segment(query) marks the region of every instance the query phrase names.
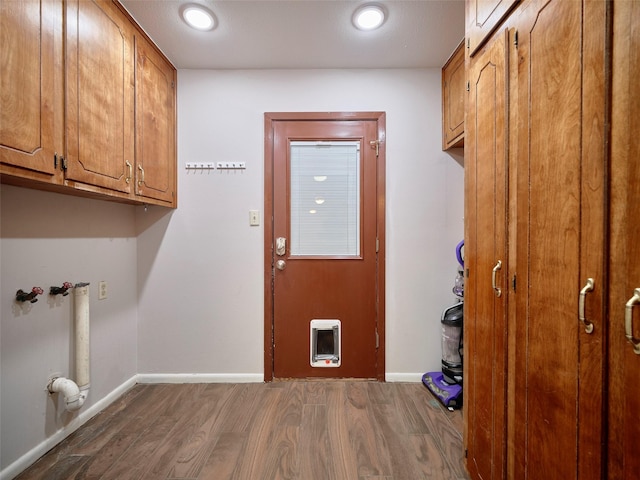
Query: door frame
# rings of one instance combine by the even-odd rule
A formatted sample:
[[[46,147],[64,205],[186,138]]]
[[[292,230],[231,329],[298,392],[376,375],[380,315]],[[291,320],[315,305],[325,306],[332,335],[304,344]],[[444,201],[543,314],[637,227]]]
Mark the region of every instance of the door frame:
[[[276,122],[287,121],[376,121],[378,134],[377,178],[376,213],[378,248],[377,257],[376,282],[378,346],[376,356],[376,376],[378,381],[385,381],[385,257],[385,212],[386,120],[385,112],[265,112],[264,117],[264,146],[265,150],[264,161],[264,381],[273,381],[274,361],[274,288],[273,277],[274,273],[273,260],[273,221],[274,197],[273,193],[274,175],[274,127]]]

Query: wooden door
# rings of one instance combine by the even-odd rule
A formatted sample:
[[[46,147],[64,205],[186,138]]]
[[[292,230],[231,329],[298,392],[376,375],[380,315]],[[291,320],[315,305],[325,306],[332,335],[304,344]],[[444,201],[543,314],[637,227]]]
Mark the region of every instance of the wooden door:
[[[136,194],[148,198],[163,201],[175,206],[176,194],[176,70],[155,48],[151,43],[138,34],[136,40]]]
[[[0,172],[27,178],[34,178],[49,182],[55,180],[57,162],[55,156],[63,156],[62,124],[63,120],[62,95],[62,2],[54,0],[0,1],[0,36],[2,47],[0,51]]]
[[[66,86],[67,180],[81,184],[73,184],[78,188],[87,185],[128,193],[132,191],[134,179],[134,49],[133,28],[125,16],[113,2],[101,0],[79,1],[67,1],[66,14],[66,68],[67,76]]]
[[[379,162],[384,151],[379,143],[384,117],[381,113],[377,118],[340,117],[276,121],[272,123],[272,153],[266,156],[272,159],[272,182],[267,188],[267,197],[272,193],[273,224],[266,231],[266,269],[273,282],[273,289],[267,294],[272,297],[272,318],[273,378],[327,377],[338,378],[383,378],[384,372],[380,346],[383,342],[379,296],[383,296],[380,279],[383,247],[380,232],[384,231],[378,210],[382,194],[379,182]],[[340,320],[341,353],[339,367],[327,363],[327,367],[311,366],[311,320]]]
[[[516,322],[509,335],[514,335],[513,364],[514,403],[510,442],[510,478],[529,479],[553,478],[578,479],[600,478],[602,466],[603,350],[603,293],[605,286],[603,263],[604,153],[604,2],[580,2],[556,0],[530,1],[517,12],[517,105],[517,167],[517,242],[515,280]],[[584,294],[584,316],[593,329],[590,334],[579,320],[580,291]],[[594,282],[593,289],[584,288],[590,277]]]
[[[608,398],[608,447],[607,478],[629,480],[637,478],[640,468],[640,456],[638,452],[638,441],[640,437],[640,348],[634,349],[633,344],[626,339],[625,314],[631,319],[633,341],[638,344],[640,337],[640,306],[631,306],[640,301],[637,297],[626,306],[640,287],[640,223],[638,219],[640,204],[640,170],[637,165],[640,158],[640,98],[637,92],[637,79],[640,74],[640,3],[628,1],[614,1],[613,6],[614,22],[611,142],[610,212],[609,227],[610,234],[609,329]]]
[[[505,465],[505,412],[507,335],[506,304],[509,292],[506,273],[508,269],[507,246],[507,104],[508,72],[506,38],[507,32],[499,34],[472,59],[469,74],[470,87],[466,119],[465,178],[465,265],[466,269],[464,330],[465,346],[464,365],[465,436],[467,455],[467,467],[473,479],[498,479],[503,477]]]
[[[466,33],[470,55],[473,56],[475,53],[489,37],[505,17],[514,7],[521,0],[466,0]]]

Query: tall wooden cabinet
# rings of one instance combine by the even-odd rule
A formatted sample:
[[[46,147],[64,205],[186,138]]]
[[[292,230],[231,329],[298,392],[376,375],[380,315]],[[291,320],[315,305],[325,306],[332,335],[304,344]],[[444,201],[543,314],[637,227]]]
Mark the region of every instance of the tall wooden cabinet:
[[[465,318],[465,351],[464,360],[465,396],[464,419],[467,426],[467,467],[475,478],[500,478],[504,473],[505,459],[506,367],[507,312],[506,308],[507,288],[507,186],[508,146],[506,134],[507,120],[508,78],[507,33],[499,34],[479,52],[468,74],[469,84],[466,121],[465,170],[465,265],[469,265],[465,290],[465,310],[473,313],[473,317]],[[493,401],[474,401],[485,398]]]
[[[614,27],[612,76],[610,186],[609,245],[609,307],[608,314],[609,326],[607,447],[608,451],[607,474],[610,479],[637,479],[640,471],[640,457],[638,443],[640,436],[640,347],[635,348],[625,335],[630,333],[635,344],[640,344],[640,264],[640,162],[640,96],[637,91],[637,83],[640,73],[640,2],[619,0],[613,3]],[[626,332],[627,318],[632,331]]]
[[[515,303],[515,315],[510,323],[514,339],[512,355],[514,371],[511,379],[513,410],[509,418],[511,463],[508,470],[514,478],[544,478],[551,473],[560,479],[600,479],[602,426],[604,338],[603,293],[607,287],[604,272],[605,141],[605,2],[547,0],[527,2],[514,12],[513,27],[518,31],[516,80],[517,84],[514,102],[515,155],[511,164],[516,170],[515,200],[516,207],[515,238],[515,262],[509,276],[516,278],[516,287],[509,299]],[[587,326],[578,321],[583,316]],[[593,279],[593,288],[586,286]]]
[[[608,2],[601,1],[528,0],[516,4],[490,36],[476,36],[467,51],[467,72],[470,88],[466,110],[465,170],[465,229],[468,274],[465,303],[465,435],[468,469],[472,478],[493,479],[504,478],[535,479],[547,478],[600,479],[605,469],[605,378],[608,373],[606,344],[608,328],[605,297],[609,288],[606,264],[608,65]],[[496,114],[496,99],[504,99],[504,122]],[[492,189],[494,200],[477,194],[486,188]],[[489,82],[491,72],[503,72]],[[496,231],[495,225],[505,225],[502,232]],[[487,177],[472,172],[488,171]]]
[[[136,203],[151,203],[172,207],[176,206],[176,70],[151,42],[116,0],[25,0],[0,2],[0,17],[3,48],[0,59],[0,175],[3,182],[36,188]]]

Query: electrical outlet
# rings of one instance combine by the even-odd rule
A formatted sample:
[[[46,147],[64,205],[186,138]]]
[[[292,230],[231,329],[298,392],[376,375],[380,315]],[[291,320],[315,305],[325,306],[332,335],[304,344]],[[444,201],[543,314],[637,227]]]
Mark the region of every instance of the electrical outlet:
[[[106,299],[108,290],[107,289],[107,282],[105,281],[101,281],[99,282],[98,293],[98,299],[101,300]]]

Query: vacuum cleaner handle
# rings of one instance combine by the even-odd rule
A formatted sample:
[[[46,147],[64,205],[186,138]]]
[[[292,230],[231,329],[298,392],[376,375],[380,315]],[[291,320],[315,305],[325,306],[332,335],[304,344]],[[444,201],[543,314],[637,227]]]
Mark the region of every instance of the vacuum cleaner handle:
[[[462,240],[456,247],[456,257],[459,263],[463,268],[464,266],[464,260],[462,254],[462,249],[464,246],[464,240]]]

